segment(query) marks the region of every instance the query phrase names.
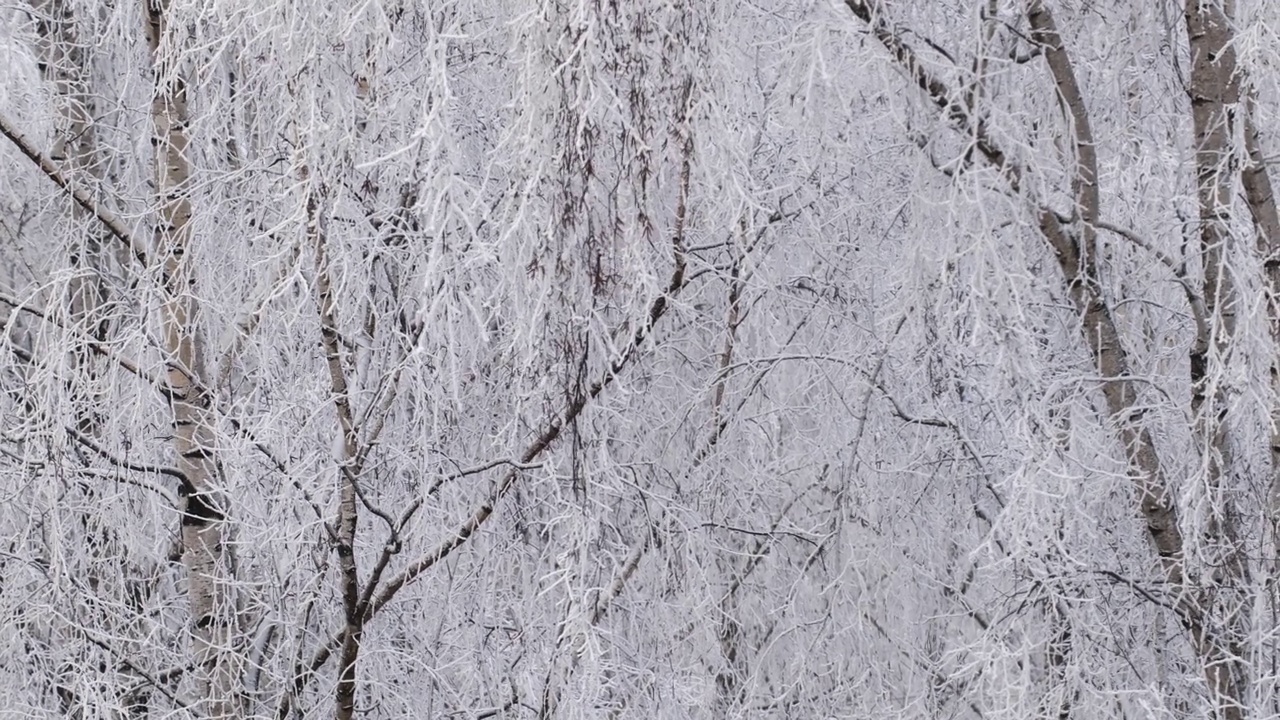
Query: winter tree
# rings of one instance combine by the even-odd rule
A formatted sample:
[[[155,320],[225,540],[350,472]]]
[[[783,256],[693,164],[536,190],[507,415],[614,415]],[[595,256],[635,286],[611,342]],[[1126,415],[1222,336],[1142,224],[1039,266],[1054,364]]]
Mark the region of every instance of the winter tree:
[[[0,705],[17,718],[307,718],[1280,717],[1277,572],[1280,522],[1280,220],[1271,183],[1280,97],[1280,11],[1266,0],[1095,4],[1059,0],[703,2],[208,3],[197,0],[21,0],[0,12]]]

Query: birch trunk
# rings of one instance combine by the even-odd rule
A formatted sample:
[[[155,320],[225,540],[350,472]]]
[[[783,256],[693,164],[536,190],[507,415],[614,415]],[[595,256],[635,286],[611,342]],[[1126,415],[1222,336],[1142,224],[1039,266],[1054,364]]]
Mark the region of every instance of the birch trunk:
[[[350,401],[350,393],[337,326],[326,235],[321,216],[321,201],[314,190],[307,198],[307,232],[315,253],[315,296],[320,323],[322,345],[329,374],[330,390],[342,438],[338,472],[339,504],[333,540],[338,559],[345,626],[341,633],[335,715],[336,720],[350,720],[354,715],[354,705],[357,688],[357,664],[365,619],[355,549],[355,541],[358,518],[357,483],[359,472],[357,429]]]
[[[1191,95],[1202,267],[1202,294],[1209,324],[1209,342],[1193,350],[1190,360],[1192,388],[1192,410],[1203,445],[1209,488],[1217,489],[1231,465],[1226,425],[1219,417],[1224,400],[1223,389],[1214,372],[1224,366],[1236,327],[1234,285],[1225,258],[1231,239],[1229,226],[1232,182],[1236,164],[1232,144],[1234,116],[1240,97],[1234,50],[1229,46],[1230,33],[1223,10],[1210,3],[1189,0],[1186,9],[1187,35],[1192,54]]]
[[[226,502],[220,491],[209,395],[201,383],[203,351],[194,328],[198,309],[189,259],[193,241],[191,224],[192,208],[186,196],[190,170],[186,85],[177,59],[176,36],[168,27],[169,0],[146,0],[146,29],[152,57],[155,87],[152,105],[157,196],[160,204],[155,230],[153,257],[163,262],[164,298],[162,311],[164,349],[167,355],[167,388],[172,410],[172,444],[178,467],[186,478],[179,488],[182,496],[181,535],[191,619],[192,655],[199,704],[204,716],[217,720],[236,716],[232,644],[235,616],[231,600],[233,561],[226,540]]]
[[[1148,478],[1141,486],[1141,506],[1175,596],[1174,605],[1197,653],[1217,711],[1227,720],[1242,718],[1244,685],[1238,614],[1234,608],[1219,615],[1221,594],[1199,590],[1187,571],[1187,549],[1173,508],[1168,481],[1148,429],[1140,425],[1132,383],[1120,379],[1130,374],[1128,361],[1113,321],[1100,294],[1097,242],[1092,229],[1100,220],[1095,149],[1086,106],[1069,56],[1048,7],[1040,0],[1033,0],[1028,14],[1035,42],[1040,43],[1074,131],[1077,161],[1076,196],[1085,223],[1076,241],[1062,234],[1062,227],[1046,212],[1040,224],[1058,251],[1064,274],[1071,278],[1073,264],[1078,274],[1071,283],[1078,307],[1084,308],[1086,337],[1108,382],[1102,388],[1112,415],[1120,421],[1120,434],[1133,462]],[[1200,332],[1191,352],[1192,409],[1204,454],[1209,490],[1216,495],[1229,458],[1225,425],[1216,411],[1222,400],[1207,367],[1211,351],[1220,359],[1226,354],[1235,323],[1230,303],[1232,289],[1222,261],[1227,235],[1224,207],[1229,200],[1229,183],[1220,165],[1229,137],[1222,100],[1231,93],[1227,83],[1214,88],[1223,95],[1202,103],[1192,102],[1198,145],[1197,162],[1202,220],[1203,294],[1209,337]],[[1217,499],[1207,541],[1219,547],[1217,584],[1237,590],[1247,569],[1225,500]],[[1078,256],[1067,262],[1073,244]]]
[[[1261,140],[1254,118],[1254,103],[1251,97],[1246,99],[1246,119],[1245,134],[1247,161],[1242,175],[1243,185],[1256,230],[1255,250],[1263,268],[1271,337],[1273,344],[1280,348],[1280,217],[1261,144]],[[1269,515],[1273,535],[1280,536],[1280,367],[1274,359],[1270,370],[1272,391],[1270,451],[1271,467],[1270,489],[1267,511]]]
[[[92,115],[92,99],[84,72],[87,65],[83,49],[75,29],[72,10],[64,0],[43,0],[36,5],[44,79],[55,88],[55,102],[59,111],[58,125],[49,159],[60,165],[72,182],[80,186],[88,179],[96,179],[95,154],[96,137]],[[73,241],[69,259],[73,274],[68,283],[67,310],[72,327],[83,332],[85,337],[102,340],[104,327],[94,322],[95,310],[102,305],[104,291],[97,266],[102,260],[101,232],[95,223],[81,241]],[[77,342],[72,352],[73,371],[89,368],[92,353],[84,342]],[[72,205],[72,214],[77,226],[87,226],[92,216],[80,205]],[[77,418],[77,429],[88,434],[95,423],[89,413]]]
[[[1221,642],[1225,653],[1210,684],[1225,718],[1243,717],[1244,689],[1248,684],[1243,649],[1248,600],[1242,594],[1250,574],[1231,496],[1223,484],[1232,480],[1232,455],[1226,415],[1226,400],[1222,372],[1230,355],[1236,326],[1236,293],[1226,258],[1232,241],[1230,226],[1233,183],[1239,165],[1234,150],[1234,128],[1240,101],[1240,81],[1229,18],[1233,4],[1188,0],[1185,6],[1186,29],[1191,56],[1190,95],[1194,138],[1200,245],[1203,277],[1202,288],[1210,335],[1207,342],[1191,355],[1192,410],[1202,454],[1210,511],[1206,562],[1211,566],[1200,602],[1208,606],[1201,611],[1218,618],[1225,636]]]
[[[1256,232],[1255,251],[1263,269],[1269,329],[1273,347],[1280,348],[1280,214],[1267,168],[1260,135],[1255,118],[1256,103],[1251,93],[1244,96],[1245,118],[1245,147],[1247,159],[1241,174],[1243,187]],[[1264,510],[1268,517],[1273,559],[1280,556],[1280,489],[1280,362],[1273,357],[1270,369],[1271,399],[1270,458],[1271,463],[1267,504]],[[1274,578],[1277,568],[1274,560],[1271,569]]]
[[[67,335],[66,380],[74,431],[96,441],[100,439],[102,419],[98,397],[101,377],[95,366],[93,344],[105,340],[106,323],[100,313],[106,297],[102,274],[109,259],[103,251],[103,230],[90,211],[73,200],[70,204],[70,226],[65,251],[70,274],[57,305],[48,310],[60,318]],[[40,0],[34,4],[42,80],[54,91],[53,102],[57,112],[55,131],[49,158],[76,188],[89,189],[98,182],[96,135],[93,123],[93,102],[85,49],[77,31],[75,14],[66,0]],[[74,519],[81,530],[86,554],[83,569],[90,588],[100,592],[111,585],[110,558],[120,552],[114,526],[97,512],[77,512]],[[64,715],[81,718],[93,703],[76,690],[77,666],[69,663],[63,667],[56,689]],[[69,623],[61,619],[51,624],[49,640],[75,645],[83,642],[76,620]],[[146,692],[121,693],[119,699],[125,718],[146,715]],[[72,490],[85,506],[93,507],[101,499],[94,485],[76,482]],[[82,455],[77,460],[87,465],[90,461]],[[75,442],[68,440],[70,447],[81,449]],[[120,673],[132,674],[121,664]]]

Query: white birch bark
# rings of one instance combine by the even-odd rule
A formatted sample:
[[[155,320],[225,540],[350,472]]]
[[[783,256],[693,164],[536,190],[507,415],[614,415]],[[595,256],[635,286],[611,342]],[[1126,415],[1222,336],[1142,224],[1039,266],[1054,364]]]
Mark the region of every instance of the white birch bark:
[[[187,83],[181,55],[183,34],[170,27],[168,0],[143,0],[154,87],[150,118],[154,127],[155,173],[158,207],[151,256],[161,263],[165,297],[162,312],[167,388],[172,410],[172,446],[182,481],[181,538],[190,613],[191,647],[198,705],[205,717],[216,720],[238,717],[234,641],[237,617],[233,601],[234,554],[227,540],[227,499],[222,492],[209,390],[200,383],[204,373],[204,351],[196,331],[199,309],[195,275],[189,262],[196,239],[191,229],[190,174]]]

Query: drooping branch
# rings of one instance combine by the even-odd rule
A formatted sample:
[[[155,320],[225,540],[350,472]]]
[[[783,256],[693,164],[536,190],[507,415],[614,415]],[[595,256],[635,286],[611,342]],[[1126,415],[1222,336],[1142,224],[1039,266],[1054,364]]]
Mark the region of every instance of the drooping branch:
[[[1163,252],[1148,240],[1132,230],[1099,219],[1095,224],[1096,228],[1116,234],[1147,253],[1168,269],[1184,292],[1196,326],[1196,346],[1207,342],[1208,332],[1208,314],[1201,296],[1172,257]]]
[[[133,462],[117,457],[99,445],[90,437],[68,426],[66,430],[75,440],[115,467],[143,473],[167,476],[177,480],[180,485],[189,492],[191,484],[189,478],[181,470],[172,467]]]
[[[666,288],[651,302],[644,322],[637,326],[625,351],[610,363],[601,377],[579,395],[571,399],[560,416],[551,420],[534,442],[527,447],[520,459],[521,464],[531,463],[558,439],[563,428],[575,421],[590,403],[597,399],[622,373],[640,353],[640,349],[669,308],[670,301],[680,294],[686,283],[686,245],[685,238],[693,148],[692,137],[685,141],[680,178],[680,188],[672,240],[673,267]],[[389,582],[368,609],[372,615],[391,601],[399,590],[452,553],[489,519],[497,502],[507,495],[519,476],[519,471],[514,468],[506,473],[488,499],[435,551],[416,560],[404,571]]]

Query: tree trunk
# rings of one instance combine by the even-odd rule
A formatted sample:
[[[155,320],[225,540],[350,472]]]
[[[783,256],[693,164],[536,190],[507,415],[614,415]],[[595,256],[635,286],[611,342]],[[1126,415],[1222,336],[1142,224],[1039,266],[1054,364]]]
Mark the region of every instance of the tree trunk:
[[[160,202],[152,256],[163,263],[164,300],[162,310],[167,386],[173,417],[172,444],[178,467],[185,477],[180,489],[182,497],[181,536],[191,618],[192,650],[199,701],[204,715],[214,720],[237,717],[233,645],[236,617],[232,599],[234,562],[226,536],[227,501],[221,492],[208,390],[201,383],[204,353],[195,330],[198,305],[190,263],[194,243],[191,224],[192,208],[186,196],[189,178],[187,89],[181,66],[181,32],[172,32],[168,26],[169,0],[146,0],[146,29],[151,53],[155,86],[152,105],[157,197]]]

